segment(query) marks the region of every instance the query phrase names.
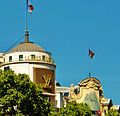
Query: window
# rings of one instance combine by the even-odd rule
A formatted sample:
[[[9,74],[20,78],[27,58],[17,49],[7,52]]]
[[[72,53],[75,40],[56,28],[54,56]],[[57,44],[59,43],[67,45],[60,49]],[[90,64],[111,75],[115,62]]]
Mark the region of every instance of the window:
[[[12,56],[9,56],[9,62],[12,62]]]
[[[19,61],[23,61],[23,55],[19,55]]]
[[[4,61],[5,64],[5,58],[3,59]]]
[[[31,60],[35,60],[35,55],[31,55]]]
[[[42,59],[44,62],[45,60],[45,56],[43,54]]]
[[[6,71],[10,69],[10,67],[8,66],[3,68],[5,69],[4,70]]]

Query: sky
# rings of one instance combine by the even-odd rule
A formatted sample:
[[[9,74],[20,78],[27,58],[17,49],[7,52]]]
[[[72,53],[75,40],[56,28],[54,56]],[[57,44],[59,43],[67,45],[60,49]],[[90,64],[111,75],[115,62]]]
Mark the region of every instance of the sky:
[[[82,80],[88,77],[89,72],[92,76],[100,80],[102,87],[103,85],[104,97],[112,99],[114,104],[120,104],[120,91],[119,93],[120,85],[120,0],[30,0],[30,1],[34,7],[34,10],[32,14],[28,14],[28,27],[30,35],[30,40],[42,47],[47,51],[51,52],[56,64],[56,80],[63,86],[68,86],[68,87],[72,84],[76,85]],[[25,10],[26,4],[25,0],[1,0],[0,15],[0,52],[4,52],[12,47],[17,42],[24,41],[24,38],[20,40],[20,38],[24,35],[25,27]],[[93,52],[94,50],[95,55],[93,59],[89,59],[88,52],[89,47]]]

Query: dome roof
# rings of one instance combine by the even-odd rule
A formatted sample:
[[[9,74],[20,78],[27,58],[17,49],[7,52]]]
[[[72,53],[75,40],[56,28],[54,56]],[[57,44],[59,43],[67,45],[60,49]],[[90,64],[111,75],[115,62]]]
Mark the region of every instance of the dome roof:
[[[13,48],[8,51],[8,53],[15,52],[46,52],[50,54],[52,54],[46,51],[41,47],[37,45],[32,42],[29,41],[29,32],[27,29],[25,32],[25,41],[20,43],[20,44]]]
[[[30,52],[34,52],[32,51],[37,52],[45,52],[45,50],[39,46],[35,44],[32,42],[21,42],[19,45],[14,48],[13,48],[8,52],[27,52],[25,51]]]
[[[94,77],[90,77],[86,78],[79,82],[78,85],[85,85],[83,84],[90,82],[88,81],[93,81],[99,85],[101,85],[100,81],[96,78]]]

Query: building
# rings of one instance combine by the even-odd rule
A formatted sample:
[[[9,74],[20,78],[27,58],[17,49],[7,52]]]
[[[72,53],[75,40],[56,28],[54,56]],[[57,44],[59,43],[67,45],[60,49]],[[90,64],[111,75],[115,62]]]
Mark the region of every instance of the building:
[[[25,74],[29,75],[30,79],[37,84],[40,83],[42,86],[43,90],[43,94],[48,97],[49,97],[50,101],[54,104],[55,104],[55,72],[56,66],[52,57],[52,55],[51,53],[46,51],[41,47],[37,45],[32,42],[29,41],[29,33],[26,29],[25,34],[25,41],[20,43],[20,44],[8,51],[0,54],[0,69],[5,70],[9,70],[9,69],[13,70],[16,74],[21,73],[21,74],[25,73]]]
[[[56,99],[55,97],[56,101],[56,107],[58,110],[58,112],[60,108],[64,105],[66,105],[66,101],[65,96],[68,96],[70,89],[69,87],[65,87],[61,86],[59,82],[56,82]]]
[[[62,104],[64,104],[65,105],[69,100],[69,102],[72,101],[76,101],[78,103],[85,103],[89,105],[92,111],[93,116],[106,116],[106,115],[108,111],[108,110],[112,108],[118,110],[119,112],[119,107],[113,107],[113,103],[111,99],[108,99],[104,97],[103,92],[102,86],[100,82],[97,78],[93,77],[90,77],[86,78],[82,80],[78,83],[79,84],[74,86],[72,83],[71,85],[68,89],[68,86],[66,90],[65,87],[60,87],[60,86],[56,88],[56,91],[62,94],[60,95],[63,95],[63,100],[61,100]],[[65,93],[67,93],[67,97],[66,95]],[[59,100],[58,102],[60,102]]]
[[[78,87],[76,88],[74,88],[73,84],[70,88],[69,100],[71,101],[75,100],[78,103],[85,103],[89,105],[92,111],[92,114],[98,116],[96,115],[101,116],[105,116],[108,111],[110,108],[111,107],[113,106],[112,100],[110,99],[106,99],[103,94],[103,91],[102,86],[100,82],[97,78],[93,77],[89,77],[84,79],[78,83]],[[76,94],[75,92],[76,90]]]

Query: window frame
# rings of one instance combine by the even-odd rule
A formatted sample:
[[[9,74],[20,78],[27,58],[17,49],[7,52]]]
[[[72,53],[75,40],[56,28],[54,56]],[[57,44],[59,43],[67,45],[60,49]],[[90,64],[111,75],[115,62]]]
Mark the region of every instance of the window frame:
[[[12,62],[12,56],[9,56],[9,62]]]
[[[45,61],[46,57],[45,55],[42,55],[42,60]]]
[[[23,61],[23,55],[19,55],[19,61]]]
[[[31,54],[31,60],[35,60],[35,54]]]

